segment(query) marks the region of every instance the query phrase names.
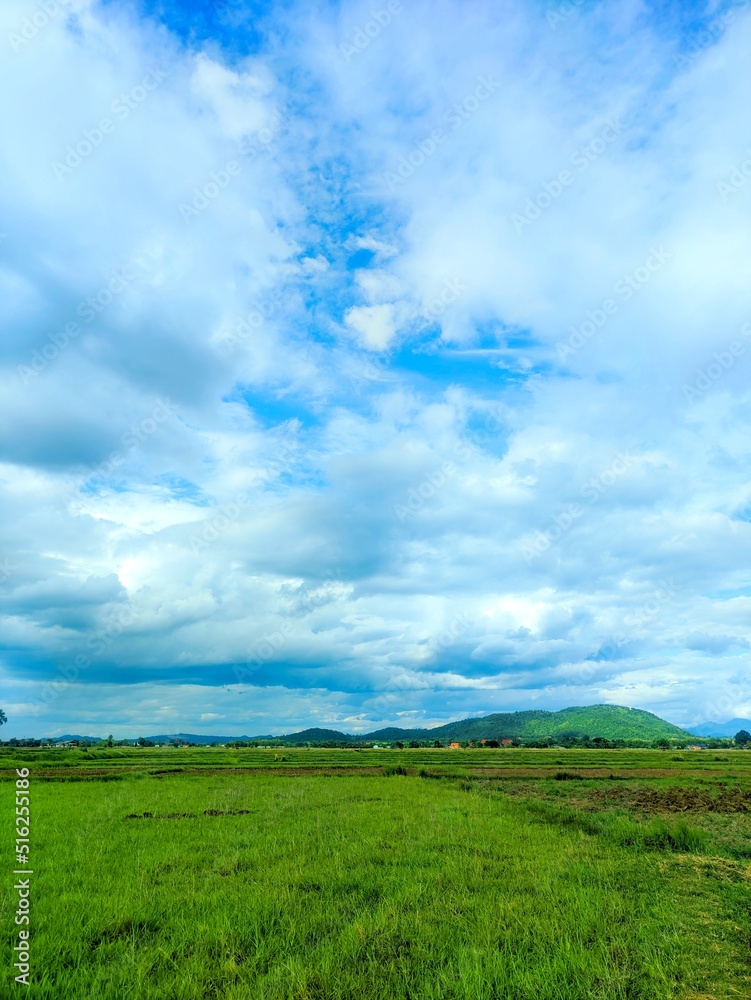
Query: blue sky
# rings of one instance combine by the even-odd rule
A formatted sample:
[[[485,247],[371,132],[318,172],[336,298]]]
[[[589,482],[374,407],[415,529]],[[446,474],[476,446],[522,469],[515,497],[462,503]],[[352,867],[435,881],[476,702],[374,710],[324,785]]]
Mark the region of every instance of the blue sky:
[[[749,213],[751,146],[747,110],[751,5],[744,3],[397,3],[122,2],[5,0],[0,11],[3,153],[0,193],[0,622],[0,702],[10,718],[3,737],[78,732],[130,736],[158,732],[283,733],[315,724],[355,732],[386,725],[431,725],[472,714],[606,702],[645,708],[681,724],[751,715],[751,565]]]

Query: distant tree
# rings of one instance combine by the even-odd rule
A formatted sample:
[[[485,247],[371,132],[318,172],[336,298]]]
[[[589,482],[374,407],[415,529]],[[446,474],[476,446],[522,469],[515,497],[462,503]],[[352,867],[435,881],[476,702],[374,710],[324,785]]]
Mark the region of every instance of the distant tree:
[[[492,739],[486,741],[485,746],[488,748],[499,748],[500,744],[498,740]]]
[[[0,710],[0,725],[7,723],[7,717],[5,713],[1,708]]]
[[[743,729],[735,734],[734,741],[737,745],[747,745],[751,740],[751,733]]]
[[[433,743],[433,747],[436,748],[442,748],[442,744],[440,740],[434,740]]]
[[[418,741],[412,739],[409,743],[409,747],[412,748],[419,748],[420,745]]]

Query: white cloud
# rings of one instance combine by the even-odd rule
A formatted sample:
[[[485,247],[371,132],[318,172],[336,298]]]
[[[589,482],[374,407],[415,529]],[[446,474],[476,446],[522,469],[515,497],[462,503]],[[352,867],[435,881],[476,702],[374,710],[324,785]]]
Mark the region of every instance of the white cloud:
[[[345,313],[345,322],[361,346],[371,351],[382,351],[389,348],[397,333],[394,306],[388,303],[372,306],[362,306],[354,307]]]

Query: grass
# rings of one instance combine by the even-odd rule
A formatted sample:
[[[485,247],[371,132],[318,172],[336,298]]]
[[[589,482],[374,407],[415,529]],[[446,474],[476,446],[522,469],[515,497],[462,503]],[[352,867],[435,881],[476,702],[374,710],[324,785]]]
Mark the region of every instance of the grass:
[[[724,762],[697,755],[681,763],[649,751],[564,752],[567,767],[579,780],[558,779],[560,751],[396,752],[285,750],[283,763],[269,751],[200,750],[0,751],[0,767],[31,766],[33,830],[32,987],[16,987],[10,973],[15,901],[8,874],[0,901],[4,956],[0,995],[72,1000],[194,1000],[211,997],[239,1000],[698,1000],[749,997],[748,815],[722,810],[744,803],[751,755],[729,754]],[[2,843],[12,847],[12,784],[2,782]]]

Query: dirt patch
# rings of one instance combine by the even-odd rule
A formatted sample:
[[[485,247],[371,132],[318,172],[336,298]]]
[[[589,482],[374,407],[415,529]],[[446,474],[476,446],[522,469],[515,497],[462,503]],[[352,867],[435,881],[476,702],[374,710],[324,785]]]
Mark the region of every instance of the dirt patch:
[[[151,769],[142,763],[131,766],[92,767],[88,766],[56,767],[40,767],[34,771],[34,781],[114,781],[135,776],[159,780],[166,776],[219,775],[231,775],[300,777],[381,776],[388,765],[348,765],[320,766],[314,763],[307,765],[283,765],[263,763],[253,766],[238,766],[226,767],[211,765],[173,768],[166,771],[160,768]],[[545,780],[553,778],[561,769],[560,765],[547,767],[538,766],[470,767],[461,766],[460,774],[456,770],[457,761],[449,761],[436,766],[421,776],[455,778],[459,777],[486,778],[496,780],[534,779]],[[669,778],[676,780],[690,776],[694,778],[704,777],[718,779],[718,770],[692,768],[634,768],[606,766],[584,767],[573,765],[572,772],[585,779],[622,780]],[[728,768],[721,772],[725,777],[748,775],[748,769],[739,771]],[[14,769],[0,769],[0,779],[14,780]]]
[[[153,921],[133,921],[130,918],[106,927],[90,940],[90,946],[94,948],[123,939],[128,939],[136,941],[143,941],[156,935],[160,929],[158,924]]]
[[[717,778],[718,772],[713,770],[650,768],[617,768],[610,767],[576,767],[575,773],[582,778],[607,781],[645,779],[672,778],[702,777]],[[528,778],[544,780],[554,778],[561,768],[555,767],[521,767],[470,769],[464,771],[462,775],[496,779],[507,779]],[[722,772],[727,776],[728,772]]]
[[[202,814],[183,812],[178,812],[166,814],[154,814],[150,812],[144,812],[141,814],[128,814],[123,818],[140,820],[145,819],[183,819],[196,818],[200,815],[209,816],[227,816],[250,815],[252,811],[247,809],[231,810],[205,809]]]
[[[264,763],[254,767],[229,767],[203,766],[176,768],[166,771],[159,769],[152,770],[143,766],[120,766],[116,768],[65,767],[59,768],[44,767],[34,771],[34,780],[39,782],[48,781],[115,781],[136,775],[142,777],[160,780],[165,776],[178,775],[197,775],[208,776],[230,774],[240,774],[252,776],[262,776],[269,775],[291,777],[299,776],[308,777],[312,775],[327,777],[358,775],[382,775],[384,766],[344,766],[322,767],[313,764],[303,767],[288,767],[270,766]],[[16,776],[14,769],[0,769],[0,779],[14,780]]]
[[[212,816],[239,815],[246,815],[250,814],[250,810],[246,809],[236,810],[227,810],[207,809],[203,811],[203,815]]]
[[[590,800],[602,805],[619,805],[648,813],[714,812],[719,813],[751,813],[751,792],[737,787],[718,789],[674,786],[665,788],[613,788],[593,789],[589,796]]]

